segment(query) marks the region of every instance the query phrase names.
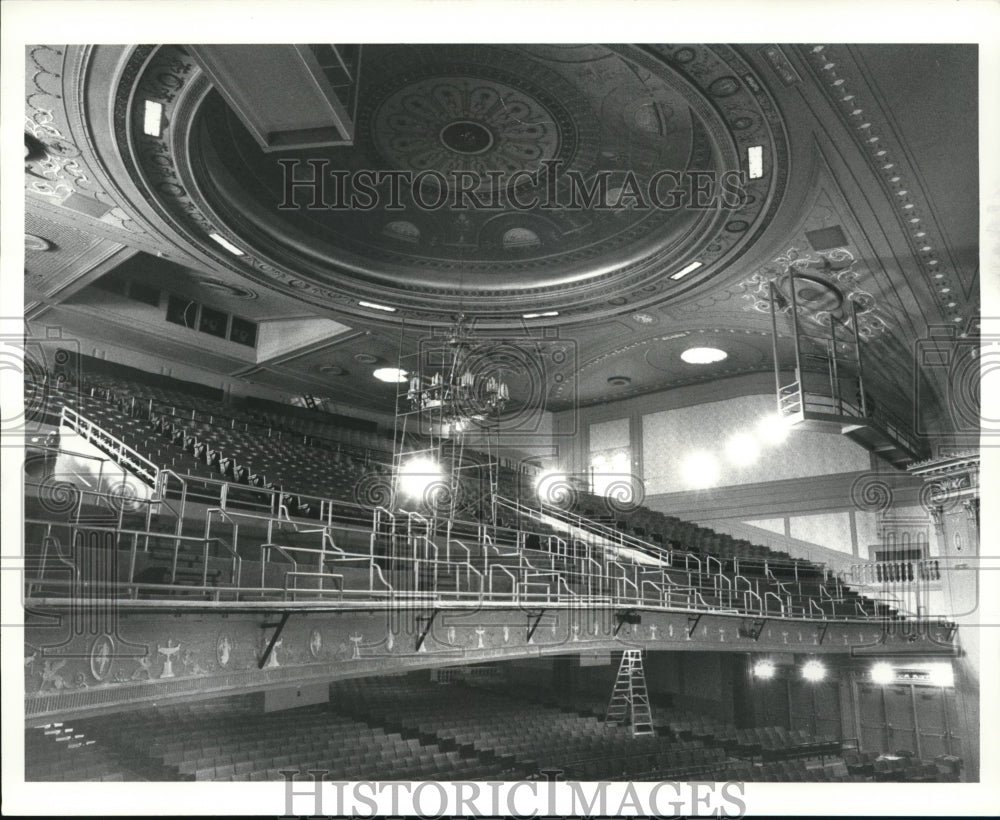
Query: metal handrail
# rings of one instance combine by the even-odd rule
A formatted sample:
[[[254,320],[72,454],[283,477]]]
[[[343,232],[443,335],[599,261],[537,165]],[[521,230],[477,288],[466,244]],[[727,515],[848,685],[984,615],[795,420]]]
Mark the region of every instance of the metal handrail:
[[[501,564],[491,564],[489,570],[489,592],[492,598],[494,593],[493,586],[493,571],[499,569],[510,577],[513,585],[512,592],[512,597],[514,604],[519,601],[518,587],[519,583],[518,579],[510,571],[507,567]]]
[[[160,467],[147,458],[126,443],[74,409],[64,404],[61,413],[61,423],[83,436],[88,441],[106,452],[114,458],[115,454],[107,450],[101,444],[105,440],[115,445],[120,454],[129,458],[115,459],[118,465],[127,469],[129,464],[142,469],[134,471],[137,476],[155,487]],[[93,434],[96,429],[100,437]]]

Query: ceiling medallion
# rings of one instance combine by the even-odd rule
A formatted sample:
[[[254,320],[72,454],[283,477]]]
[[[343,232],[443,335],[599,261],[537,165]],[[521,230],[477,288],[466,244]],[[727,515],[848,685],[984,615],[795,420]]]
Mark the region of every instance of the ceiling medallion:
[[[443,145],[456,153],[465,154],[480,154],[491,148],[494,142],[493,134],[488,128],[477,122],[466,120],[459,120],[445,126],[441,131],[439,136]]]
[[[632,315],[632,319],[637,323],[647,325],[653,324],[657,321],[655,317],[647,313],[637,313]]]
[[[560,153],[561,138],[556,118],[536,96],[512,85],[493,79],[457,75],[444,77],[430,77],[409,83],[382,102],[373,119],[372,135],[379,151],[394,168],[441,172],[447,180],[455,171],[476,173],[481,183],[477,190],[489,190],[493,185],[487,175],[489,171],[502,171],[508,174],[539,169],[542,161],[555,159]]]

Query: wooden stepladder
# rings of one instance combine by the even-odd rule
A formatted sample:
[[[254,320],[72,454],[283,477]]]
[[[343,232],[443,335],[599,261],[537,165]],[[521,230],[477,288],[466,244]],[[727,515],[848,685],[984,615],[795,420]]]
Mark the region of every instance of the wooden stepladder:
[[[606,725],[631,725],[633,736],[655,734],[644,673],[641,650],[627,650],[623,653],[616,681],[614,685],[605,720]]]

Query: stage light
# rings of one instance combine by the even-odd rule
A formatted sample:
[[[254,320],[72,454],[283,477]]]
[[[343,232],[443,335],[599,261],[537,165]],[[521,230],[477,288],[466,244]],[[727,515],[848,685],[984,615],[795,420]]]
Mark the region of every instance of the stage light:
[[[694,347],[687,349],[680,354],[680,358],[685,362],[689,364],[711,364],[725,360],[729,356],[726,352],[718,348],[704,347]]]
[[[744,433],[737,433],[730,438],[726,446],[727,456],[732,463],[741,466],[749,465],[756,461],[759,455],[759,446],[754,436]]]
[[[801,672],[804,679],[811,682],[818,682],[824,679],[826,675],[826,669],[824,665],[817,660],[809,660],[803,666]]]
[[[870,676],[873,682],[880,685],[886,685],[892,682],[895,678],[895,673],[891,664],[884,662],[880,662],[871,667]]]
[[[566,474],[557,470],[546,470],[538,476],[535,482],[536,493],[541,500],[547,501],[560,495],[562,490],[568,487],[568,478]]]
[[[373,372],[373,376],[378,380],[388,383],[402,383],[407,381],[408,373],[404,370],[397,368],[386,367],[377,369]]]
[[[789,424],[785,418],[776,413],[765,416],[759,423],[757,429],[757,433],[761,440],[767,443],[776,444],[783,442],[787,437],[789,430]]]
[[[415,498],[423,497],[429,487],[442,481],[443,475],[440,465],[431,458],[421,456],[412,459],[401,466],[398,473],[399,488],[405,495]]]
[[[693,488],[706,488],[714,485],[718,481],[719,473],[719,467],[717,459],[711,454],[704,451],[697,451],[688,455],[683,461],[683,472],[686,483]]]
[[[776,670],[774,664],[769,661],[758,661],[753,668],[753,673],[756,678],[767,680],[774,677]]]

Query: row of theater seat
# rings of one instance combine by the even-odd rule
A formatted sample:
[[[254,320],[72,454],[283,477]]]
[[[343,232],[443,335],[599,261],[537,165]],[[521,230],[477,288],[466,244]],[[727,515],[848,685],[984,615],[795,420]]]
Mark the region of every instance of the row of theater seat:
[[[323,770],[329,779],[483,779],[537,776],[541,769],[561,769],[567,779],[666,779],[689,778],[767,782],[932,781],[957,780],[957,768],[922,760],[905,751],[894,755],[818,749],[796,758],[796,733],[760,729],[735,730],[737,738],[773,738],[776,746],[787,739],[789,753],[758,761],[743,757],[749,746],[730,749],[721,741],[730,724],[699,716],[670,713],[660,734],[634,737],[625,728],[608,726],[565,705],[562,709],[522,698],[532,688],[500,679],[440,684],[427,681],[423,672],[400,676],[365,678],[331,684],[330,703],[262,713],[262,696],[237,695],[196,703],[170,705],[76,721],[73,727],[58,726],[26,730],[26,778],[37,780],[281,780],[287,771]],[[713,734],[684,740],[684,736],[707,729]]]
[[[45,727],[26,731],[25,743],[25,780],[30,781],[90,781],[101,782],[122,781],[126,779],[120,756],[98,744],[94,739],[88,737],[76,727],[60,724],[51,724]]]
[[[270,436],[263,429],[220,424],[179,415],[154,412],[150,419],[137,418],[127,413],[145,410],[129,399],[126,390],[141,388],[116,380],[113,393],[106,383],[104,398],[81,391],[51,387],[52,398],[72,405],[155,463],[182,472],[276,490],[292,515],[316,517],[318,510],[305,496],[332,498],[349,503],[366,502],[364,486],[380,479],[376,467],[365,468],[348,455]],[[835,579],[826,577],[822,568],[804,561],[793,561],[786,556],[641,507],[621,515],[617,524],[644,537],[667,542],[682,550],[716,555],[731,576],[738,573],[748,580],[770,614],[812,617],[820,612],[832,617],[891,617],[895,614],[886,606],[862,598]],[[716,581],[706,571],[686,581],[701,590],[703,604],[722,609],[731,603]],[[583,493],[578,504],[587,512],[601,500]],[[543,525],[531,521],[530,527],[545,536]],[[511,483],[513,470],[504,470],[504,482]]]
[[[260,704],[244,696],[205,703],[219,705],[219,712],[198,708],[190,710],[174,707],[163,713],[153,710],[79,722],[106,747],[146,763],[146,773],[159,772],[158,779],[179,780],[282,780],[284,771],[324,770],[330,779],[418,779],[485,778],[495,775],[496,767],[437,746],[372,727],[348,717],[331,713],[325,705],[304,707],[278,712],[260,713]]]
[[[276,403],[267,403],[266,408],[245,406],[238,401],[223,402],[220,391],[206,390],[201,386],[153,375],[158,384],[153,384],[145,379],[152,375],[137,371],[129,378],[93,372],[93,366],[104,364],[82,356],[83,369],[79,386],[86,390],[98,390],[110,398],[127,402],[131,411],[145,410],[174,415],[184,415],[220,426],[251,428],[258,434],[282,435],[287,439],[297,439],[327,450],[345,449],[363,457],[367,451],[376,459],[391,456],[393,447],[392,439],[375,431],[337,425],[331,415],[320,410],[310,411],[290,406],[285,409]]]
[[[921,760],[908,750],[902,750],[890,755],[871,752],[845,752],[843,756],[847,770],[854,776],[879,782],[957,782],[959,778],[959,769],[956,758],[943,755],[933,762]]]
[[[697,738],[709,743],[720,744],[737,757],[749,758],[760,757],[765,761],[770,760],[838,754],[840,750],[840,742],[836,737],[829,735],[815,735],[803,729],[787,729],[780,726],[745,728],[737,728],[734,724],[707,717],[687,714],[679,715],[674,714],[667,717],[667,724],[672,732],[681,737]]]
[[[707,770],[726,759],[722,748],[706,749],[700,741],[681,741],[658,735],[633,737],[630,728],[605,724],[592,715],[585,716],[525,700],[481,683],[473,688],[463,684],[441,685],[404,679],[345,681],[335,686],[334,701],[344,712],[363,715],[367,721],[389,728],[418,732],[421,736],[501,760],[523,775],[533,775],[542,769],[554,767],[572,771],[590,779],[622,777],[656,769],[679,776]]]

